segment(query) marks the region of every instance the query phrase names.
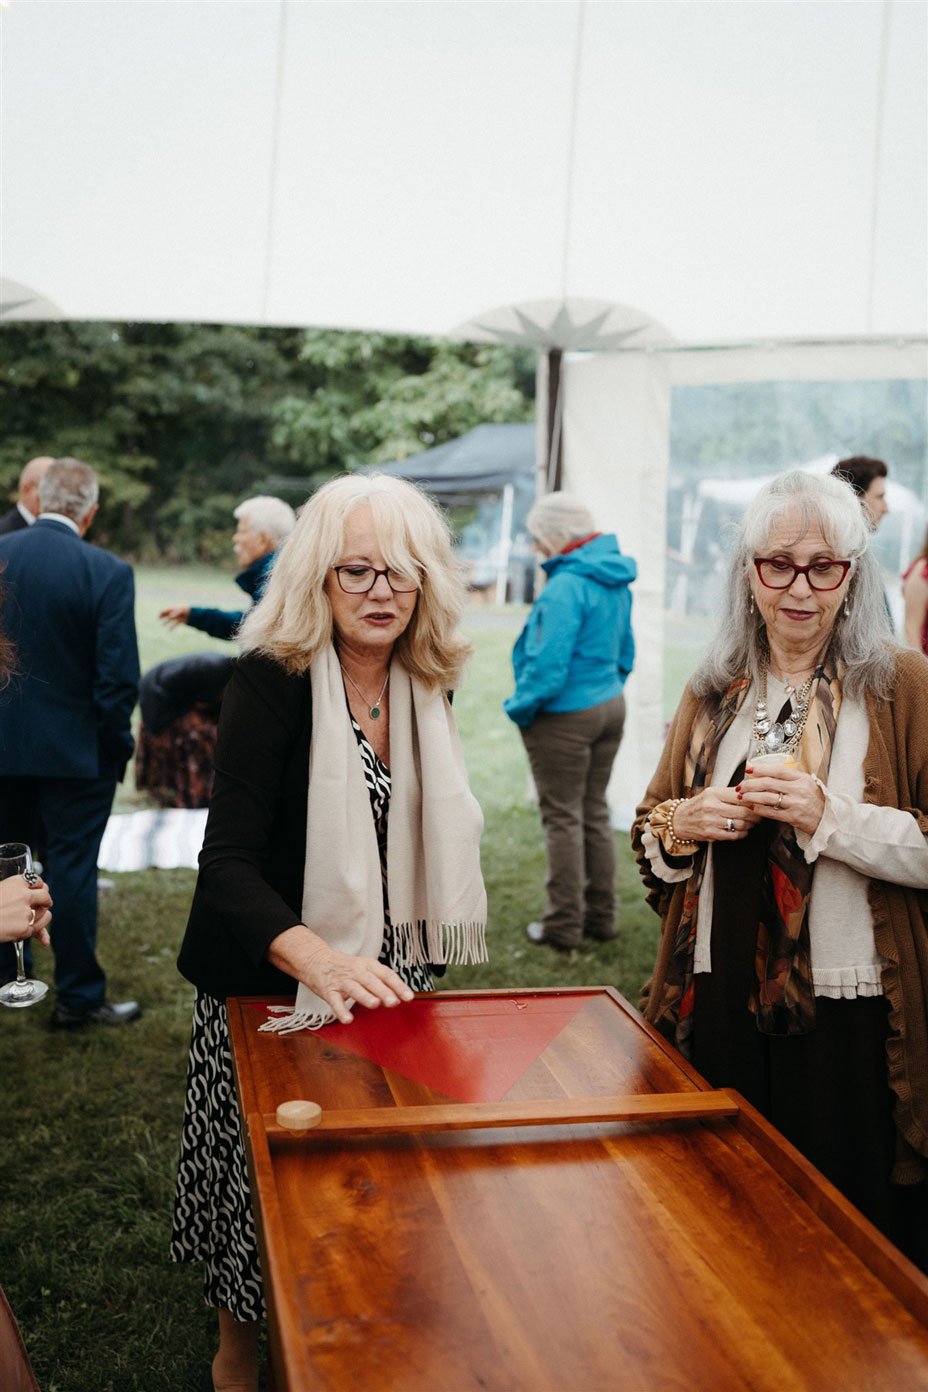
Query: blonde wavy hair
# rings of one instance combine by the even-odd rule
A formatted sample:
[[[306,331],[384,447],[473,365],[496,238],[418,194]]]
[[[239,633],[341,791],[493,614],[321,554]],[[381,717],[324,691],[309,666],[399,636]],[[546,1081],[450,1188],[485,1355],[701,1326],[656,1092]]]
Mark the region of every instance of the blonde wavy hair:
[[[412,483],[388,475],[375,473],[341,476],[321,486],[302,508],[293,532],[279,552],[261,601],[249,612],[237,636],[244,651],[261,653],[295,674],[307,671],[318,652],[334,639],[332,613],[324,581],[342,553],[347,519],[358,506],[369,505],[386,567],[418,576],[420,588],[412,619],[394,648],[409,673],[430,689],[454,689],[472,646],[456,632],[466,605],[466,588],[453,550],[450,529],[438,507]]]

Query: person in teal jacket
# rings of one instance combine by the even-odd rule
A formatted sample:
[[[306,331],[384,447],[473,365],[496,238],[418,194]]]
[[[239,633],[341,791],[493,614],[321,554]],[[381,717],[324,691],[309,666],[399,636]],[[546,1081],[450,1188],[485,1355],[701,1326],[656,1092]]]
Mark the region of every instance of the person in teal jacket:
[[[634,664],[631,584],[638,574],[635,560],[622,554],[615,535],[597,532],[591,514],[576,497],[558,491],[541,498],[528,514],[527,527],[542,554],[547,580],[512,651],[516,690],[503,704],[507,715],[519,726],[536,785],[547,853],[546,903],[542,919],[527,926],[529,941],[566,951],[578,946],[584,937],[602,941],[615,937],[615,846],[605,794],[621,739],[625,716],[624,684]]]

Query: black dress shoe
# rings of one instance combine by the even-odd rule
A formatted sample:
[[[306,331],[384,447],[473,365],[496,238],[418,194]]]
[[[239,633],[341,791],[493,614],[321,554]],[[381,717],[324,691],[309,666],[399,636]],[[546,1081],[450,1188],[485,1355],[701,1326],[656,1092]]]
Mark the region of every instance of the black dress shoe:
[[[544,928],[540,922],[530,922],[526,928],[526,935],[529,941],[535,945],[544,945],[564,953],[572,952],[578,944],[568,944],[551,938],[545,935]]]
[[[141,1008],[135,1000],[124,1002],[106,1002],[100,1006],[84,1012],[75,1012],[57,1003],[50,1018],[50,1025],[52,1029],[76,1030],[90,1024],[117,1025],[130,1023],[141,1016]]]

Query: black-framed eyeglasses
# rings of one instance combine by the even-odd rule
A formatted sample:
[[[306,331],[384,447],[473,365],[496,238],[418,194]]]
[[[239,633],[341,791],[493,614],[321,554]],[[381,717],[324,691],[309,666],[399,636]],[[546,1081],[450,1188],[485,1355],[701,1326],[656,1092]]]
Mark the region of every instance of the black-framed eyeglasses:
[[[804,566],[796,566],[781,558],[754,557],[753,562],[761,583],[767,588],[778,590],[787,590],[799,575],[804,575],[810,587],[817,591],[830,591],[838,588],[843,582],[851,568],[851,561],[822,559]]]
[[[377,569],[371,566],[356,564],[347,564],[332,567],[340,587],[347,594],[363,594],[371,590],[380,576],[386,577],[387,582],[394,593],[410,593],[420,588],[417,577],[390,569]]]

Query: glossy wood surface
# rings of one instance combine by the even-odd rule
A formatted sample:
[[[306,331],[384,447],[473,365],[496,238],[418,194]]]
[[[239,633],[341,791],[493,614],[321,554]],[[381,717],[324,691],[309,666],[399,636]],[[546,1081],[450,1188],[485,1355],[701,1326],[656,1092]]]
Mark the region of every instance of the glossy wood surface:
[[[533,1104],[517,1128],[417,1129],[405,1109],[440,1107],[460,1116],[462,1105],[309,1034],[258,1035],[263,1014],[241,1001],[228,1004],[271,1316],[270,1341],[278,1389],[421,1392],[597,1392],[601,1389],[752,1389],[756,1392],[928,1392],[928,1283],[743,1101],[734,1118],[574,1122],[563,1120],[564,1104],[651,1094],[706,1095],[699,1077],[611,990],[561,993],[582,998],[582,1008],[497,1106]],[[384,1132],[282,1134],[273,1120],[277,1105],[294,1097],[316,1100],[326,1115],[399,1109],[403,1125]],[[531,1000],[542,992],[484,994]],[[457,993],[438,993],[436,1007]]]

